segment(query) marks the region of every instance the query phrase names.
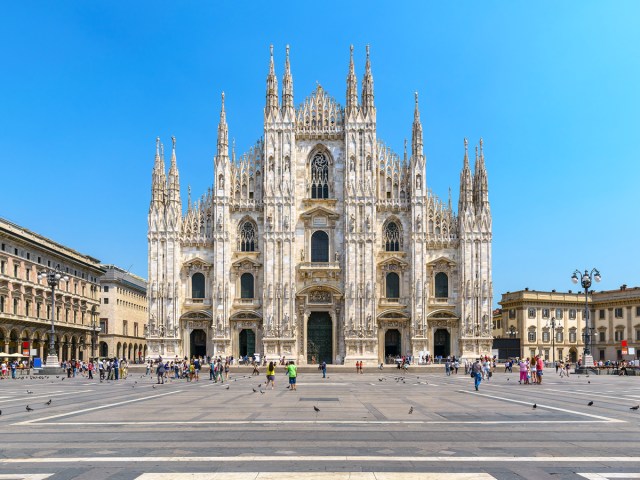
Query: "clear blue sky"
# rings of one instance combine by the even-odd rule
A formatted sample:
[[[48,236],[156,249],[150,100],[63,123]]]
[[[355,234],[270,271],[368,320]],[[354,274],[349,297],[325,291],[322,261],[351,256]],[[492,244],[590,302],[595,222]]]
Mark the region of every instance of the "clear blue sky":
[[[290,43],[296,105],[313,90],[316,80],[343,105],[350,44],[355,46],[357,76],[363,74],[365,45],[371,45],[379,137],[399,153],[411,130],[414,91],[419,90],[429,187],[446,200],[450,186],[456,204],[465,135],[472,145],[484,138],[494,230],[494,303],[503,292],[525,288],[570,290],[573,269],[597,266],[603,274],[602,289],[640,284],[638,277],[640,93],[640,1],[511,2],[399,2],[400,8],[389,2],[227,2],[165,1],[107,2],[3,2],[2,65],[0,80],[0,216],[102,260],[147,277],[147,214],[156,135],[170,146],[170,135],[176,135],[184,204],[189,183],[196,198],[211,184],[221,90],[226,92],[229,130],[241,154],[262,135],[262,115],[270,43],[274,44],[278,77],[283,71],[285,45]]]

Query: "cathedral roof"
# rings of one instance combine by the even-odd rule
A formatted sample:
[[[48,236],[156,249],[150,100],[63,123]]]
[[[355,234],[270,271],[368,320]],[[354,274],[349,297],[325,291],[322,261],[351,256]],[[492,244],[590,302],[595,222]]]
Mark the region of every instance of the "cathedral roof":
[[[308,135],[312,137],[320,134],[324,135],[341,134],[344,127],[344,109],[336,100],[325,92],[322,86],[318,85],[316,89],[298,108],[296,112],[296,127],[298,135]]]

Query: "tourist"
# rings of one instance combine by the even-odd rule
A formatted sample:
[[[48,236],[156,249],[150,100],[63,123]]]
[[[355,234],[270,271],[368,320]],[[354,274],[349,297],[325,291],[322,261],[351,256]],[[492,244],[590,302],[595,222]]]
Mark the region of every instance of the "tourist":
[[[479,389],[480,384],[482,380],[482,372],[483,368],[479,358],[475,362],[472,367],[472,372],[471,376],[474,378],[474,382],[475,390],[478,391]]]
[[[536,366],[535,364],[536,371],[537,383],[540,384],[542,383],[542,380],[544,363],[541,357],[537,356]]]
[[[265,390],[270,384],[271,386],[272,391],[275,385],[275,365],[273,361],[271,361],[268,366],[266,374],[267,378],[267,382],[265,386]]]
[[[287,372],[289,379],[289,385],[290,391],[295,391],[297,390],[296,386],[297,376],[297,368],[293,361],[289,361],[287,368]]]
[[[164,384],[165,365],[164,364],[160,358],[156,372],[157,376],[157,384]]]
[[[323,361],[321,365],[322,375],[323,373],[323,378],[326,378],[326,373],[327,365],[325,361]]]

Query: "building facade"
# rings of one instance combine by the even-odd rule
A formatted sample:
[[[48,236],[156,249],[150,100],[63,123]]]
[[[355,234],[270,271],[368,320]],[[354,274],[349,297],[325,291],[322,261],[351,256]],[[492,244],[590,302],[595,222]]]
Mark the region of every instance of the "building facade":
[[[124,359],[135,362],[143,361],[146,357],[146,348],[145,331],[148,315],[147,284],[145,280],[114,265],[102,265],[105,273],[100,279],[100,333],[99,356]]]
[[[62,274],[68,277],[68,281],[61,281],[55,291],[55,349],[60,360],[88,360],[92,354],[91,350],[96,340],[96,318],[99,314],[99,289],[98,278],[104,273],[97,259],[84,255],[4,219],[0,219],[0,350],[6,353],[21,353],[28,349],[31,357],[45,359],[47,355],[51,328],[51,289],[44,278],[39,280],[38,275],[41,271],[59,268]]]
[[[359,360],[377,362],[405,354],[473,357],[491,352],[492,279],[491,274],[492,223],[482,139],[476,150],[473,174],[465,141],[457,212],[428,189],[422,127],[416,93],[410,153],[396,154],[378,138],[372,72],[368,46],[362,87],[359,95],[352,50],[347,73],[344,108],[320,86],[301,104],[295,108],[288,46],[280,91],[275,71],[272,49],[267,79],[263,137],[244,155],[230,154],[223,93],[212,187],[194,203],[190,194],[183,212],[175,143],[167,177],[162,144],[157,140],[148,222],[149,286],[149,320],[147,340],[150,356],[247,355],[257,352],[270,359],[284,356],[302,362],[352,363]]]
[[[582,357],[584,349],[585,319],[585,292],[544,292],[525,289],[520,291],[503,294],[500,304],[502,308],[501,319],[494,320],[494,335],[498,338],[509,338],[518,339],[520,343],[520,356],[525,357],[541,355],[548,360],[569,360],[574,362]],[[590,292],[588,296],[590,332],[592,339],[592,354],[595,361],[617,360],[639,358],[637,349],[640,345],[640,287],[628,288],[624,285],[617,290],[594,292]],[[635,354],[623,354],[622,340],[627,340],[627,347],[635,348]],[[553,326],[555,322],[555,336]]]

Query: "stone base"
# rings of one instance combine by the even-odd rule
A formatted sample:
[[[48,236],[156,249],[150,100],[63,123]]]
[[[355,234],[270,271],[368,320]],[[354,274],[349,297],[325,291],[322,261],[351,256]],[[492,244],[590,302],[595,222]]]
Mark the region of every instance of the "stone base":
[[[355,367],[356,362],[363,362],[363,368],[379,367],[378,357],[374,356],[364,355],[349,355],[345,357],[343,364],[344,365]]]
[[[594,366],[594,361],[593,356],[589,354],[590,355],[584,355],[583,360],[583,366],[588,368]]]
[[[58,357],[54,354],[55,355],[47,355],[45,365],[39,370],[39,375],[51,376],[49,375],[59,375],[65,372],[60,366]]]

